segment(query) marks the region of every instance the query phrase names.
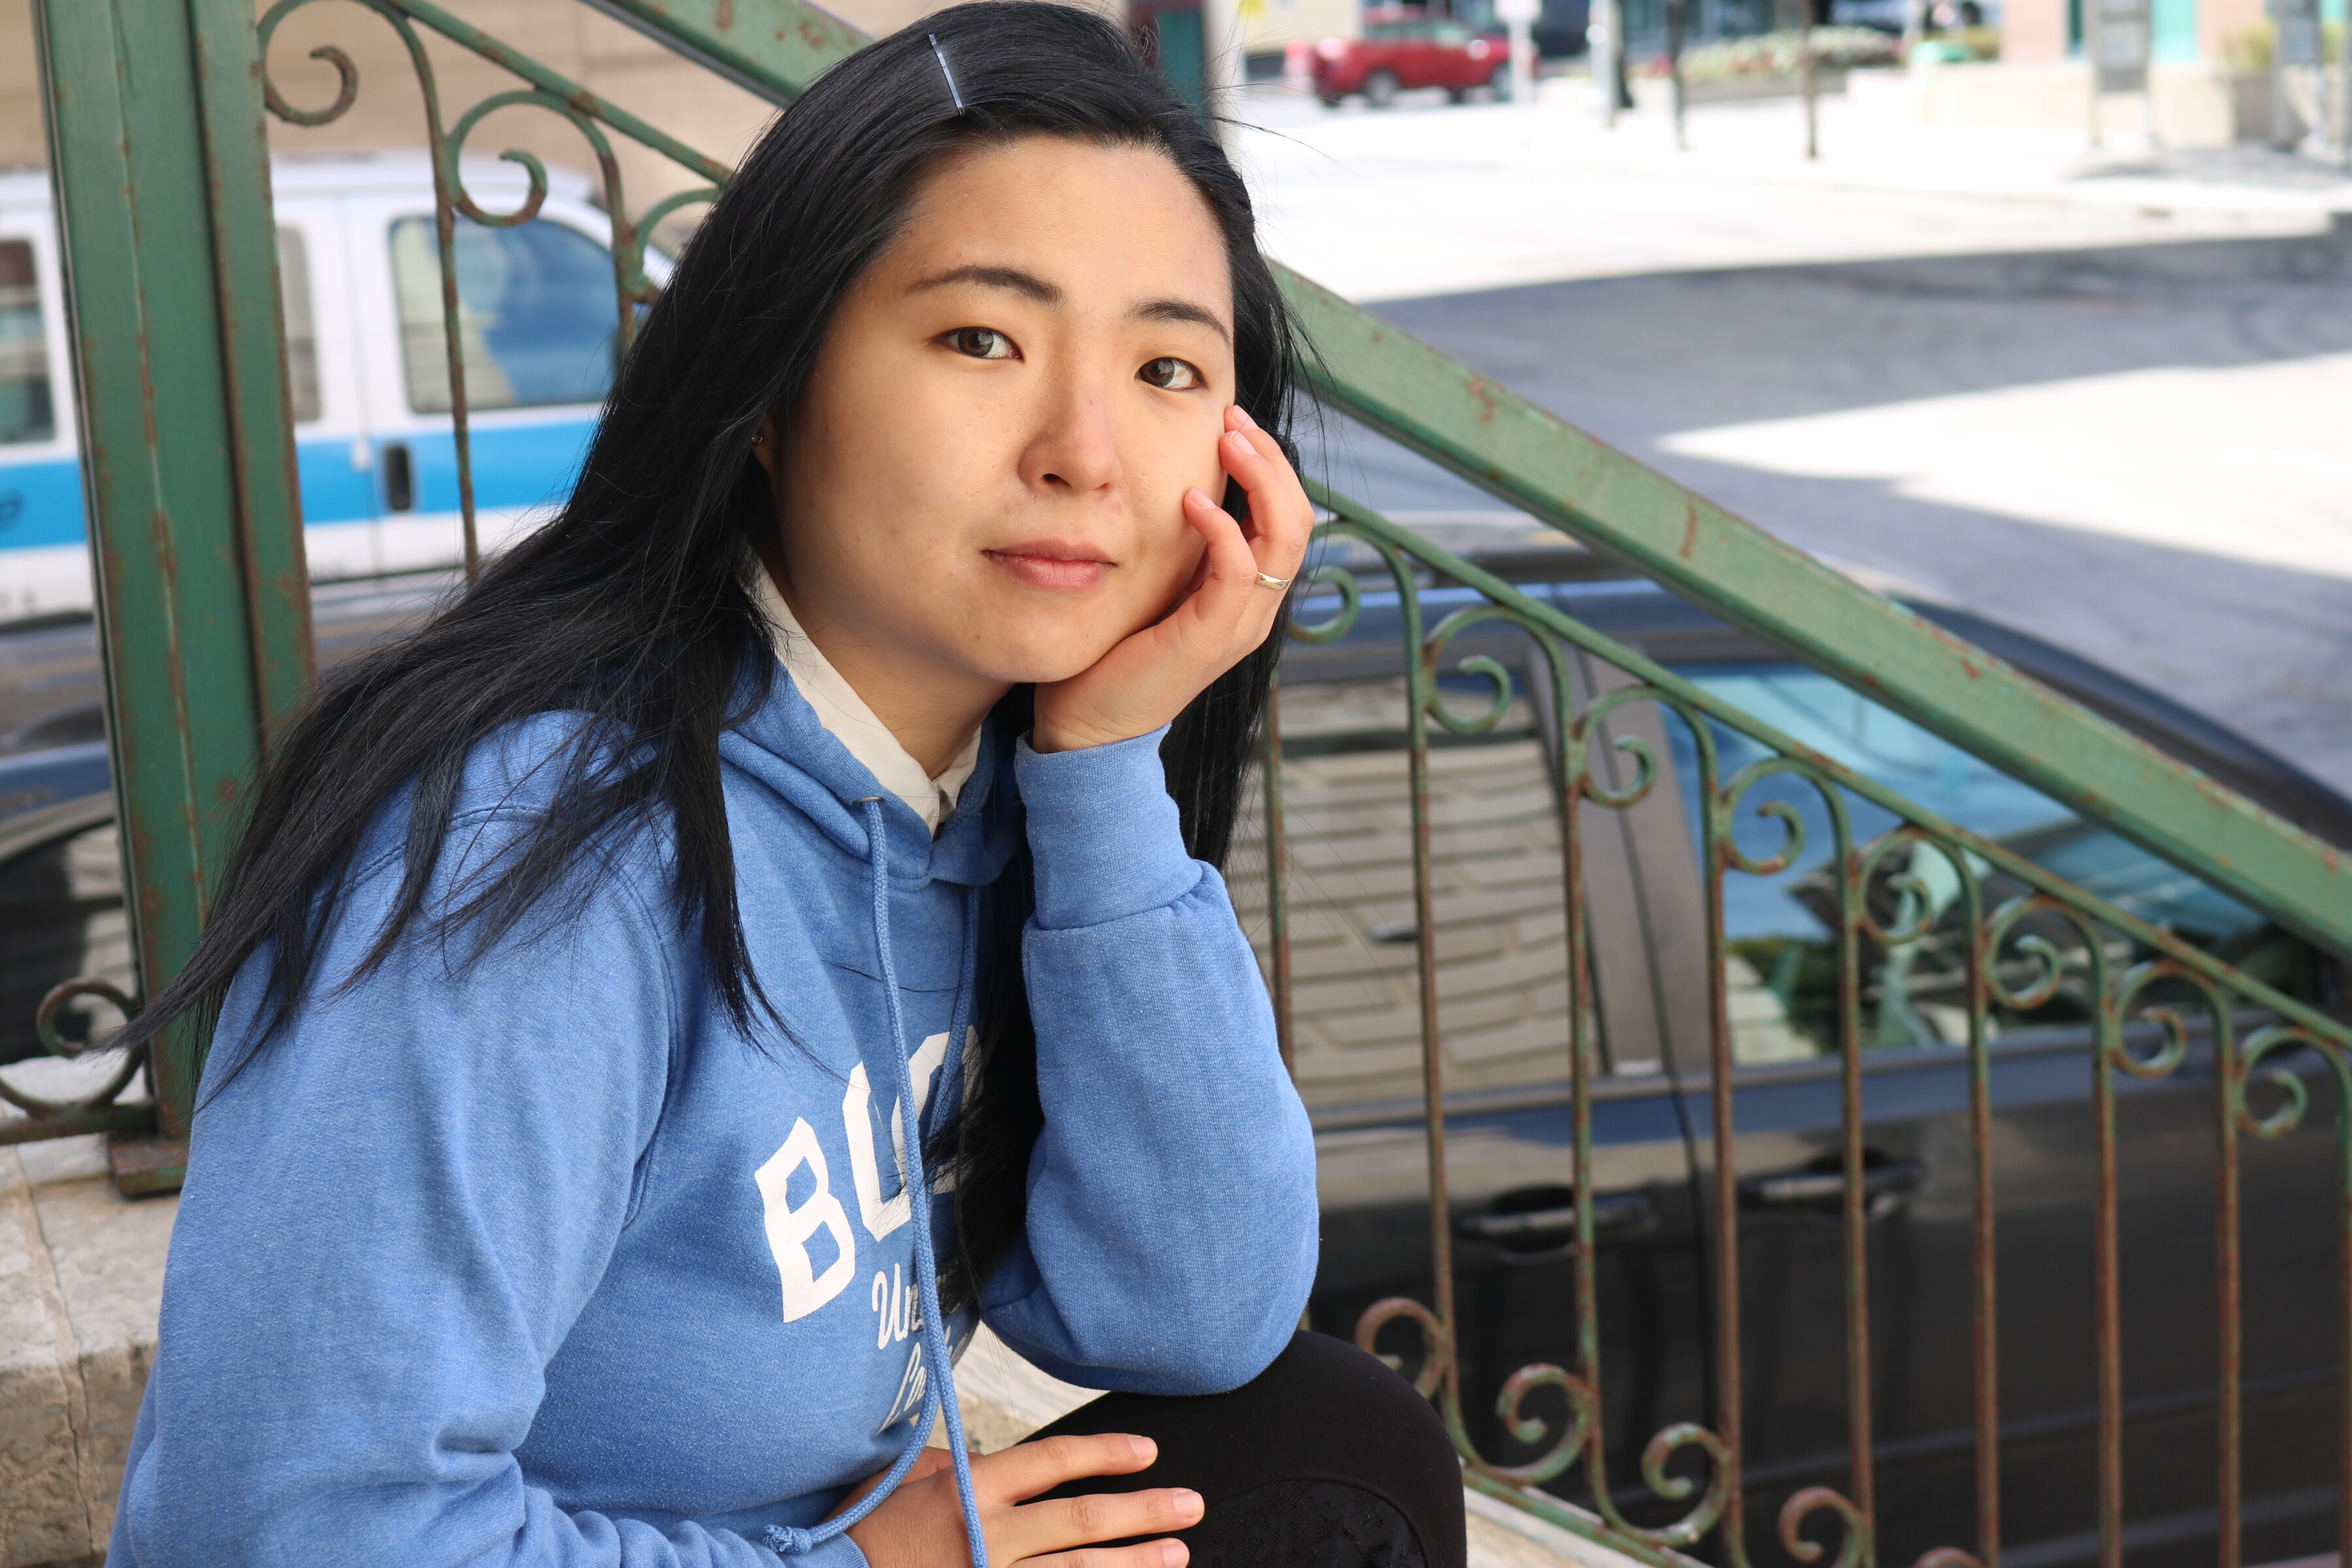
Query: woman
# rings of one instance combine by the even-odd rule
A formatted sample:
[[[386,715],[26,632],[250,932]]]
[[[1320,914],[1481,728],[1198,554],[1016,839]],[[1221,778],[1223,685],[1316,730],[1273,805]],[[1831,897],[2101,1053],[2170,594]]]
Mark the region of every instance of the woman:
[[[1339,1342],[1294,1333],[1316,1262],[1313,1148],[1218,872],[1312,514],[1281,448],[1290,340],[1234,172],[1115,30],[1082,12],[1016,3],[956,8],[854,57],[779,120],[711,212],[626,361],[570,504],[430,625],[334,681],[271,766],[198,954],[136,1029],[218,1007],[161,1326],[110,1557],[116,1563],[814,1563],[900,1568],[1034,1559],[1126,1568],[1247,1560],[1307,1542],[1328,1563],[1459,1563],[1460,1486],[1442,1429],[1403,1381]],[[969,1457],[948,1369],[978,1320],[1050,1373],[1115,1390],[1038,1443]]]

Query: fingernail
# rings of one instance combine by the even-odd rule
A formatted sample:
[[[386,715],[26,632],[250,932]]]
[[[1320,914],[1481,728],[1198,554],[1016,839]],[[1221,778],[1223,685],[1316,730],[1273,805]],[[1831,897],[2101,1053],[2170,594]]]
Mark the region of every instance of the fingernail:
[[[1205,506],[1211,506],[1214,504],[1203,491],[1196,487],[1186,489],[1186,500],[1195,501]]]
[[[1174,1504],[1179,1516],[1189,1521],[1197,1520],[1202,1516],[1204,1507],[1202,1497],[1198,1493],[1186,1489],[1180,1489],[1174,1495]]]
[[[1240,451],[1247,452],[1255,450],[1248,439],[1246,434],[1238,430],[1226,432],[1225,440]]]
[[[1133,1436],[1129,1438],[1130,1455],[1138,1463],[1148,1465],[1156,1458],[1156,1444],[1145,1437]]]
[[[1171,1541],[1160,1542],[1160,1557],[1164,1568],[1183,1568],[1189,1558],[1189,1552],[1182,1543]]]
[[[1254,429],[1258,427],[1256,423],[1244,407],[1237,404],[1231,406],[1234,413],[1244,426]]]

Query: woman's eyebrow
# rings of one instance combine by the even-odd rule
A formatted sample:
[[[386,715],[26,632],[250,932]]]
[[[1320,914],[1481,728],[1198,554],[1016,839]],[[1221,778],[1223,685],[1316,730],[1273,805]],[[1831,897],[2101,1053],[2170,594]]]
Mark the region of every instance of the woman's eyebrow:
[[[973,284],[1009,290],[1047,306],[1059,306],[1064,300],[1063,291],[1056,286],[1034,275],[1016,268],[975,264],[956,268],[919,281],[909,291],[919,292],[956,284]]]
[[[1009,290],[1046,307],[1058,307],[1066,301],[1064,291],[1052,282],[1016,268],[972,264],[949,269],[916,282],[908,291],[919,292],[963,283]],[[1141,301],[1129,311],[1133,320],[1196,323],[1213,330],[1230,345],[1231,331],[1214,312],[1192,301],[1169,298]]]
[[[1172,299],[1160,299],[1139,303],[1129,312],[1132,320],[1194,323],[1210,328],[1230,345],[1231,334],[1224,323],[1212,310],[1192,302]]]

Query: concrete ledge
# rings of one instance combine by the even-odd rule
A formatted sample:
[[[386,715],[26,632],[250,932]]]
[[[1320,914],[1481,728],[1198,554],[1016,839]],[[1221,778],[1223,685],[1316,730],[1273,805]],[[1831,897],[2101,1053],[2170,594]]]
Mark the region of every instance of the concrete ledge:
[[[1801,77],[1759,72],[1738,76],[1692,80],[1685,83],[1685,107],[1801,99],[1803,91]],[[1672,83],[1668,77],[1635,77],[1630,83],[1637,111],[1648,113],[1671,112]],[[1816,75],[1817,97],[1846,94],[1852,71],[1843,67],[1821,67]],[[1898,74],[1887,69],[1877,74]]]
[[[1062,1382],[1023,1360],[983,1325],[957,1364],[956,1385],[968,1440],[977,1452],[996,1452],[1097,1396],[1099,1392]],[[1591,1542],[1499,1500],[1465,1488],[1470,1568],[1644,1568],[1637,1560]],[[935,1426],[932,1442],[945,1446],[944,1429]]]
[[[121,1471],[154,1351],[164,1265],[177,1196],[124,1199],[108,1178],[103,1142],[92,1137],[0,1149],[0,1568],[99,1568],[111,1528]],[[969,1436],[978,1452],[996,1452],[1097,1395],[1097,1391],[1062,1383],[1023,1360],[983,1328],[959,1363],[956,1380]],[[1635,1561],[1475,1492],[1465,1492],[1472,1568],[1641,1568]]]
[[[1859,73],[1848,84],[1858,106],[1888,109],[1920,124],[2088,132],[2091,108],[2089,68],[2076,60],[1943,63],[1923,61],[1907,71]],[[2157,62],[2150,67],[2150,102],[2144,106],[2138,94],[2105,95],[2099,102],[2099,121],[2102,136],[2127,144],[2151,128],[2163,145],[2179,148],[2217,148],[2271,136],[2272,84],[2268,73],[2236,73],[2202,62]]]
[[[102,1142],[89,1137],[0,1149],[0,1568],[97,1561],[110,1533],[121,1475],[153,1353],[163,1274],[176,1197],[123,1200],[108,1180]]]

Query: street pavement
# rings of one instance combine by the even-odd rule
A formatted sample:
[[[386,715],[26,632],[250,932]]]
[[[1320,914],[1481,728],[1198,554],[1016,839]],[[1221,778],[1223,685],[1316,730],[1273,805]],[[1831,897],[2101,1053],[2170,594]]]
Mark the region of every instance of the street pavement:
[[[1783,102],[1695,109],[1688,153],[1675,152],[1662,114],[1638,113],[1604,131],[1576,84],[1556,81],[1536,109],[1409,103],[1381,115],[1257,89],[1240,106],[1236,138],[1275,254],[1794,543],[2041,634],[2188,701],[2352,793],[2352,185],[2334,165],[2260,151],[2087,150],[2079,132],[1957,132],[1909,124],[1890,94],[1823,103],[1822,161],[1805,163],[1797,106]],[[1361,430],[1336,420],[1307,447],[1334,484],[1391,511],[1491,514],[1494,500]]]

